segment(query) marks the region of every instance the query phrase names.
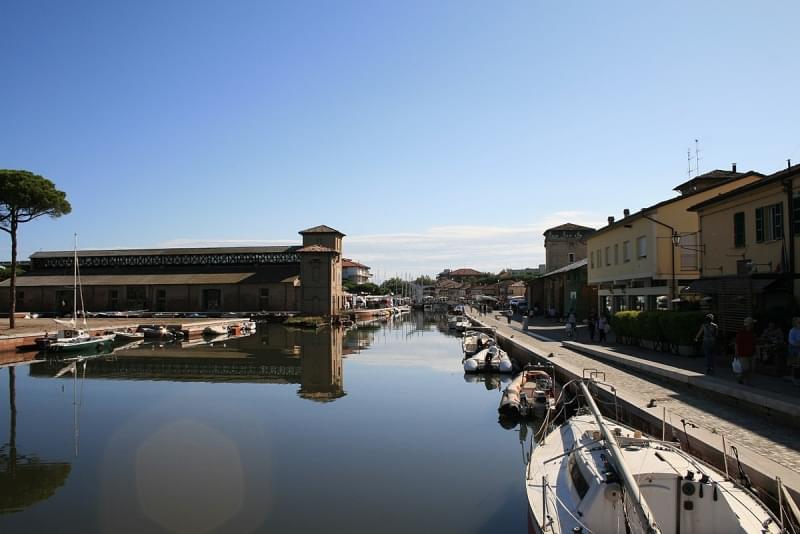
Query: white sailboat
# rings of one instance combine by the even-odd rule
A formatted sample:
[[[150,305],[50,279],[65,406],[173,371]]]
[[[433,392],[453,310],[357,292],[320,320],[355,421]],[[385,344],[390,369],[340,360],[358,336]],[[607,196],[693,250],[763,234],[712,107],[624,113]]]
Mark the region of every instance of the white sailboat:
[[[526,474],[530,531],[541,534],[592,533],[703,534],[707,533],[762,534],[786,532],[775,515],[752,494],[715,469],[683,451],[674,444],[647,437],[626,425],[606,420],[600,413],[584,381],[578,381],[589,410],[574,416],[545,436],[532,451]]]
[[[91,335],[88,331],[88,326],[80,281],[77,250],[77,233],[75,237],[74,260],[73,313],[70,322],[55,320],[59,323],[70,327],[59,330],[55,338],[46,343],[47,350],[54,352],[71,352],[95,348],[101,350],[114,340],[116,334]],[[83,322],[83,329],[77,329],[77,318],[78,314],[77,303],[79,297]]]

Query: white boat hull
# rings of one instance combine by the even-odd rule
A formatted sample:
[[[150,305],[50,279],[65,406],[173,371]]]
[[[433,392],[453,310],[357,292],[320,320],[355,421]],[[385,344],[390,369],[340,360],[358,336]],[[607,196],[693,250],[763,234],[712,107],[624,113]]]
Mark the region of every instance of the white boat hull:
[[[635,517],[624,507],[633,499],[623,500],[621,485],[614,479],[614,471],[609,471],[607,448],[603,445],[594,416],[585,414],[575,416],[546,436],[545,441],[534,448],[526,474],[526,486],[531,531],[552,534],[568,534],[579,528],[599,534],[625,532],[626,517]],[[780,533],[779,528],[770,512],[752,495],[725,479],[724,475],[670,445],[640,437],[632,428],[610,421],[607,425],[620,430],[616,441],[662,533],[700,534],[727,533]],[[686,477],[691,470],[693,480]]]

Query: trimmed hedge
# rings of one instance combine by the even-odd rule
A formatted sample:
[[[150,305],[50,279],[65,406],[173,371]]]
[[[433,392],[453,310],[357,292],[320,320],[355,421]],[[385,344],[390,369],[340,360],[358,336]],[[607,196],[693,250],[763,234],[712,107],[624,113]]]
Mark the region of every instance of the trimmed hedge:
[[[636,344],[641,340],[645,340],[657,342],[665,342],[675,345],[693,345],[695,336],[704,319],[705,313],[701,311],[689,311],[685,312],[671,311],[651,311],[647,312],[631,311],[616,312],[611,320],[611,324],[619,340],[625,343]]]

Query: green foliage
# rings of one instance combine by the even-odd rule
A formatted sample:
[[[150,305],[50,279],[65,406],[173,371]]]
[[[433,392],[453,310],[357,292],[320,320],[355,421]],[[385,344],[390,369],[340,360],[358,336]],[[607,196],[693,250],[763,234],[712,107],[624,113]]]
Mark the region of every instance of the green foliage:
[[[66,197],[66,193],[56,189],[52,181],[28,171],[0,169],[0,228],[10,233],[17,224],[24,223],[44,215],[58,217],[71,212],[71,206]]]
[[[648,312],[628,311],[615,313],[611,320],[612,328],[620,341],[627,343],[635,343],[641,340],[662,342],[666,341],[674,345],[692,345],[696,334],[704,317],[704,312],[698,311],[652,311]]]
[[[639,339],[637,323],[637,319],[640,312],[636,311],[622,311],[614,314],[611,320],[611,326],[618,340],[630,343],[634,340]]]
[[[0,229],[11,235],[11,265],[9,309],[9,328],[15,328],[16,294],[17,234],[19,224],[24,224],[44,215],[55,217],[70,213],[72,205],[67,201],[65,193],[55,188],[54,183],[43,177],[24,170],[16,170],[0,169]]]
[[[640,313],[637,318],[637,325],[641,339],[660,342],[665,340],[664,333],[661,328],[661,323],[660,319],[664,312],[658,311],[646,311]]]
[[[435,284],[435,280],[429,276],[425,275],[421,275],[414,281],[417,285],[418,284],[425,286],[430,286]]]
[[[681,345],[693,345],[695,336],[701,325],[705,316],[705,312],[699,311],[689,311],[683,312],[667,311],[658,313],[662,314],[659,318],[660,327],[667,340],[674,344]]]

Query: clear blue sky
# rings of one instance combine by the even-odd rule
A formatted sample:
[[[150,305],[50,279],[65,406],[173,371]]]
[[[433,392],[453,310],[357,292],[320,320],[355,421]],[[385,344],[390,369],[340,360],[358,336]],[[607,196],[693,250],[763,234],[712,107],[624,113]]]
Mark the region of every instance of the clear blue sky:
[[[58,220],[33,222],[22,229],[21,257],[40,249],[69,249],[74,231],[86,248],[195,244],[296,242],[298,229],[325,223],[347,233],[346,254],[389,274],[467,267],[490,270],[543,263],[542,229],[564,221],[598,224],[627,207],[635,210],[670,196],[672,187],[686,178],[686,150],[697,137],[701,143],[701,172],[737,162],[740,170],[777,171],[789,157],[800,162],[797,25],[800,2],[627,2],[265,1],[11,2],[0,3],[0,168],[24,168],[46,176],[68,193],[74,213]]]

